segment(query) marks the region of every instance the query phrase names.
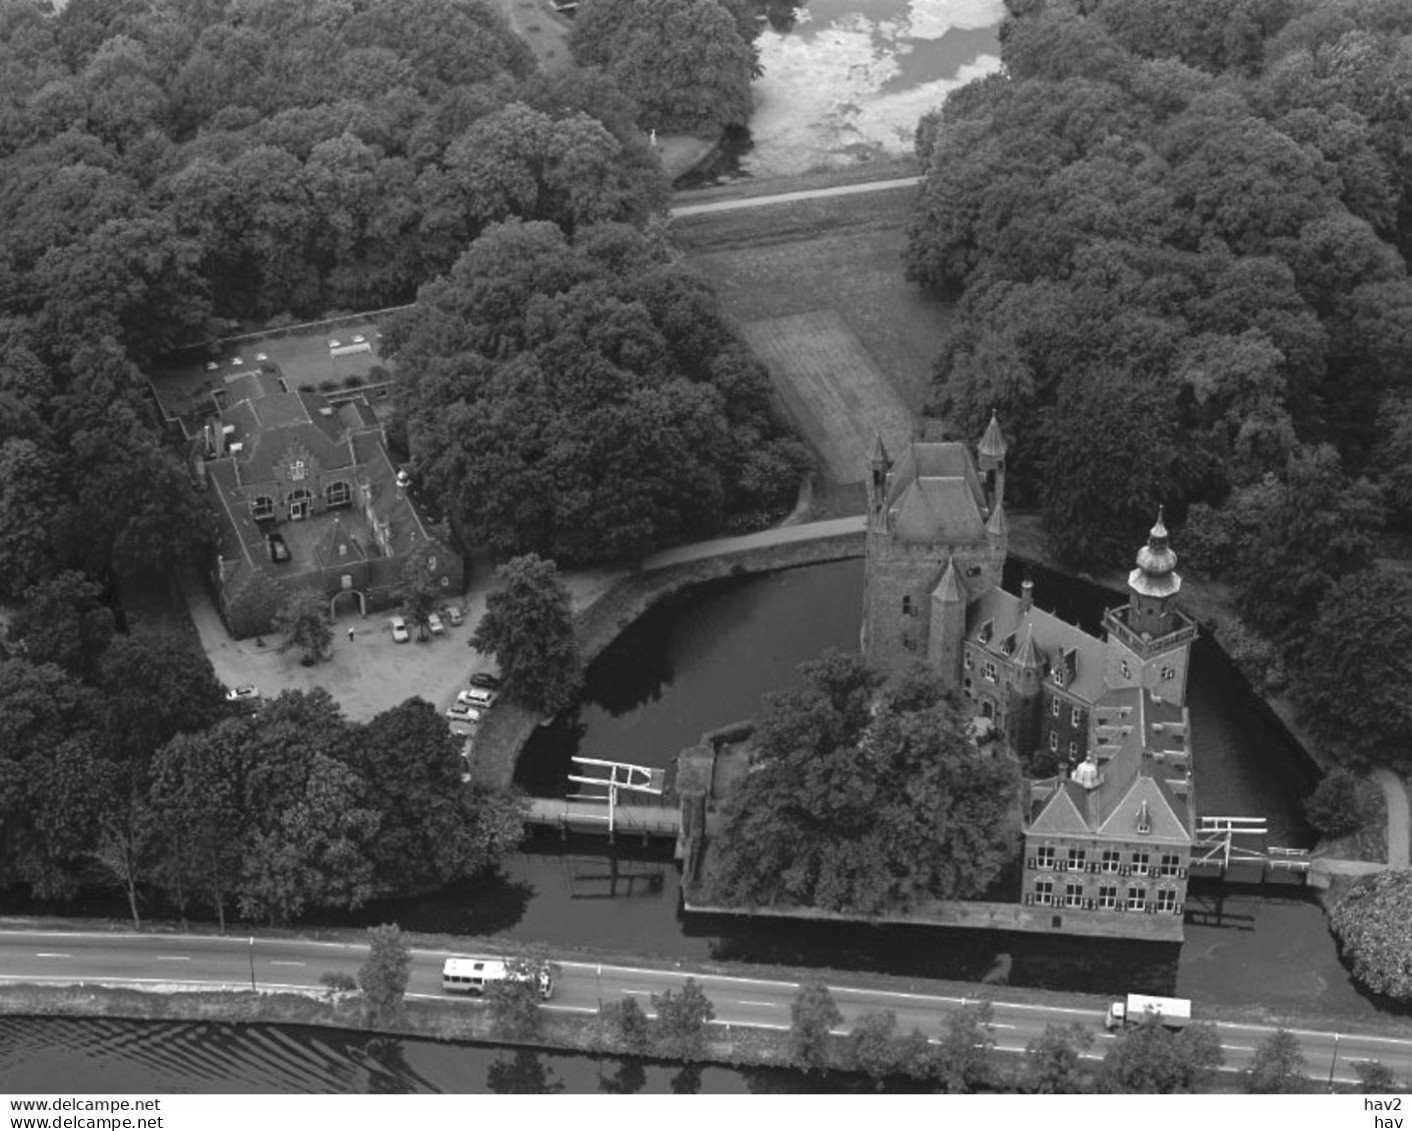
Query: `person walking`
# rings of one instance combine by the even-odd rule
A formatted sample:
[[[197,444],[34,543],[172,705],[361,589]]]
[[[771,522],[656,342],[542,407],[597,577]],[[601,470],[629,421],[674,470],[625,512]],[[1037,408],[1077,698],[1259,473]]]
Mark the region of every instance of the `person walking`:
[[[353,642],[355,637],[355,630],[351,625],[348,631],[348,638],[350,642]]]

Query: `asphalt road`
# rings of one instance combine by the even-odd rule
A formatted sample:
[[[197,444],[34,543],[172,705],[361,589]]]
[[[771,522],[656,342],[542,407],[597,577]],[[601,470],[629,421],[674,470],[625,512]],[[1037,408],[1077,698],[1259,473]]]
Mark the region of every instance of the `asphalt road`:
[[[916,188],[925,178],[914,176],[904,178],[795,191],[765,196],[741,197],[703,203],[687,204],[672,207],[669,214],[670,218],[679,218],[823,198],[830,198],[903,188]]]
[[[355,973],[367,953],[362,944],[189,935],[133,935],[68,932],[0,931],[0,980],[6,982],[247,988],[301,990],[317,988],[324,972]],[[688,974],[684,970],[560,961],[561,976],[547,1010],[595,1013],[600,1002],[634,995],[651,1014],[650,995],[681,986]],[[1406,1038],[1353,1032],[1294,1028],[1314,1079],[1326,1080],[1333,1066],[1335,1081],[1353,1082],[1355,1060],[1379,1060],[1403,1081],[1412,1080],[1412,1028]],[[692,973],[715,1007],[718,1024],[788,1029],[796,982]],[[1078,1022],[1096,1034],[1091,1058],[1101,1059],[1114,1036],[1103,1031],[1103,1014],[1086,999],[1075,997],[1073,1006],[993,1001],[997,1048],[1018,1053],[1048,1025]],[[903,1032],[916,1028],[936,1034],[942,1017],[967,999],[836,984],[829,987],[845,1019],[838,1031],[845,1032],[865,1013],[892,1009]],[[1229,1070],[1247,1065],[1256,1045],[1274,1030],[1271,1026],[1217,1022]],[[409,996],[442,998],[439,975],[442,961],[455,952],[415,949]]]

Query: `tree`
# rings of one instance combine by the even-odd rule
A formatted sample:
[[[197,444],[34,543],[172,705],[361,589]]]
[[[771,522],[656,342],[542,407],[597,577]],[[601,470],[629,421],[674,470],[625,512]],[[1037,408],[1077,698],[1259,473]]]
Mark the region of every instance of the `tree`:
[[[115,626],[112,611],[100,602],[101,587],[77,571],[61,571],[26,591],[24,605],[11,630],[12,637],[25,641],[25,654],[32,663],[56,663],[75,676],[90,678],[96,674],[100,657],[112,638]]]
[[[379,832],[372,849],[379,885],[386,890],[407,893],[437,889],[473,877],[491,867],[518,844],[523,835],[522,803],[509,793],[491,793],[462,784],[458,741],[433,706],[417,697],[376,716],[359,728],[348,745],[349,760],[367,786],[369,800],[379,813]]]
[[[1391,1072],[1379,1061],[1357,1061],[1354,1066],[1359,1080],[1359,1090],[1366,1094],[1378,1094],[1397,1093],[1405,1090]]]
[[[486,610],[470,642],[476,649],[496,656],[504,679],[506,694],[536,711],[555,712],[569,704],[582,682],[582,667],[568,591],[560,580],[554,563],[530,554],[515,558],[496,570],[495,587],[487,599]]]
[[[426,558],[420,555],[412,555],[404,565],[394,599],[406,617],[417,630],[419,640],[426,641],[429,636],[430,617],[436,610],[442,598],[442,593]]]
[[[800,985],[791,1007],[791,1055],[795,1064],[807,1071],[825,1067],[829,1061],[828,1055],[831,1030],[842,1023],[843,1017],[827,986],[817,979]]]
[[[913,668],[879,691],[883,677],[858,656],[827,652],[821,660],[801,666],[804,688],[768,698],[754,735],[753,769],[732,798],[725,818],[713,898],[751,906],[808,905],[855,914],[876,914],[908,908],[925,899],[961,898],[983,892],[1014,854],[1019,834],[1012,815],[1019,768],[1004,760],[979,758],[970,739],[968,714],[956,696],[943,690],[934,673]]]
[[[758,54],[741,32],[731,13],[715,0],[585,0],[576,16],[569,44],[579,64],[603,66],[620,88],[641,107],[640,123],[646,128],[680,132],[714,132],[724,125],[746,123],[751,111],[750,83],[758,74]]]
[[[1303,640],[1314,623],[1310,615],[1340,579],[1371,565],[1376,530],[1382,525],[1382,512],[1378,490],[1365,480],[1351,481],[1343,474],[1341,460],[1332,446],[1295,452],[1282,479],[1270,478],[1240,493],[1227,504],[1236,516],[1241,550],[1231,572],[1242,617],[1255,628],[1295,648]]]
[[[995,1037],[992,1025],[993,1007],[989,1001],[963,1003],[961,1007],[948,1013],[943,1023],[942,1037],[936,1053],[936,1072],[949,1093],[973,1093],[993,1087],[996,1071],[994,1060]]]
[[[488,988],[485,995],[493,1028],[501,1036],[516,1040],[533,1036],[538,1031],[541,1020],[539,992],[532,978],[511,976],[494,983]],[[513,975],[515,968],[511,961],[506,967]]]
[[[1250,1067],[1242,1073],[1245,1090],[1251,1093],[1304,1093],[1311,1090],[1310,1081],[1307,1077],[1307,1062],[1301,1052],[1298,1039],[1287,1029],[1279,1028],[1257,1046]]]
[[[846,1039],[848,1061],[855,1069],[864,1073],[880,1085],[887,1077],[905,1075],[920,1079],[934,1076],[938,1063],[924,1034],[917,1030],[904,1037],[896,1036],[896,1015],[891,1011],[867,1013],[856,1023]]]
[[[369,955],[357,973],[357,984],[363,995],[367,1016],[370,1024],[386,1024],[395,1019],[401,1010],[410,978],[411,958],[410,946],[396,924],[385,924],[368,929]]]
[[[1404,769],[1412,765],[1405,738],[1412,730],[1412,642],[1412,580],[1395,571],[1373,569],[1346,575],[1327,593],[1310,628],[1296,678],[1294,699],[1300,704],[1302,718],[1326,751],[1344,764],[1382,764]],[[1377,648],[1356,648],[1358,637],[1378,640]],[[1328,788],[1342,791],[1342,783]]]
[[[282,603],[274,625],[275,631],[284,636],[281,650],[300,648],[304,654],[301,662],[307,666],[325,658],[332,641],[332,632],[325,599],[313,590],[301,590],[289,592]]]
[[[1330,915],[1330,927],[1341,945],[1341,952],[1350,963],[1354,977],[1371,991],[1402,1001],[1412,1000],[1412,973],[1406,964],[1406,956],[1412,949],[1412,871],[1393,870],[1357,878],[1334,905]]]
[[[1157,1019],[1151,1018],[1119,1035],[1104,1058],[1098,1077],[1099,1090],[1103,1092],[1152,1094],[1193,1093],[1203,1090],[1223,1061],[1220,1039],[1213,1025],[1195,1022],[1175,1033],[1163,1027]]]
[[[1339,837],[1358,831],[1368,823],[1370,810],[1368,792],[1365,782],[1344,767],[1336,767],[1324,776],[1314,791],[1304,802],[1305,817],[1315,829],[1326,836]]]
[[[1080,1023],[1075,1022],[1067,1026],[1048,1025],[1042,1035],[1028,1042],[1025,1051],[1029,1091],[1040,1094],[1070,1094],[1085,1092],[1087,1073],[1082,1066],[1082,1057],[1093,1046],[1093,1033]]]
[[[704,1052],[705,1042],[705,1025],[715,1018],[715,1009],[694,978],[687,978],[682,988],[676,991],[669,990],[651,996],[653,1007],[657,1014],[654,1035],[669,1056],[689,1062],[699,1059]]]
[[[626,995],[621,1001],[602,1004],[599,1010],[599,1020],[611,1039],[623,1045],[629,1052],[638,1053],[646,1051],[650,1035],[650,1026],[648,1018],[635,998]]]

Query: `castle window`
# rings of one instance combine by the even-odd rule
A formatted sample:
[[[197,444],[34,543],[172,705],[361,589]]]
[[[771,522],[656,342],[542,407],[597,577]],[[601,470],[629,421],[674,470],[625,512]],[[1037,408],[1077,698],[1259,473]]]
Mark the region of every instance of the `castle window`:
[[[1047,870],[1053,870],[1055,863],[1056,851],[1054,847],[1049,845],[1037,847],[1035,854],[1036,867]]]
[[[1057,719],[1060,715],[1061,706],[1059,699],[1051,699],[1051,716]]]
[[[964,668],[968,671],[973,670],[974,662],[972,654],[968,651],[964,654],[963,663]]]
[[[1174,678],[1176,674],[1175,668],[1169,665],[1165,665],[1161,668],[1160,677],[1162,681],[1168,681]]]
[[[1115,873],[1119,871],[1120,853],[1116,850],[1103,850],[1101,866],[1103,872],[1108,873]]]
[[[1103,910],[1114,910],[1117,906],[1118,887],[1114,885],[1108,885],[1099,887],[1098,902],[1098,907]]]
[[[272,518],[274,514],[274,500],[268,496],[261,495],[254,497],[251,501],[251,510],[252,518],[258,521]]]
[[[982,567],[975,565],[970,565],[965,572],[965,576],[969,578],[973,578],[981,575],[982,571]]]
[[[1070,741],[1068,744],[1068,757],[1072,760],[1076,759],[1078,751],[1078,745],[1076,741]]]
[[[1051,752],[1057,752],[1059,739],[1057,732],[1051,730],[1048,743]]]
[[[1069,871],[1083,871],[1086,867],[1086,850],[1082,848],[1069,847],[1067,855],[1067,866]]]
[[[1071,726],[1078,728],[1081,724],[1082,718],[1080,709],[1077,706],[1071,709]]]
[[[902,611],[903,615],[912,615],[914,611],[913,604],[911,596],[907,595],[902,597]]]
[[[1146,904],[1146,889],[1142,887],[1129,887],[1127,894],[1127,909],[1131,911],[1140,911],[1144,909]]]
[[[1035,894],[1034,899],[1036,904],[1050,906],[1053,902],[1053,896],[1054,884],[1052,880],[1040,879],[1035,882]]]
[[[304,479],[306,474],[306,467],[303,460],[296,460],[291,462],[289,471],[291,480],[298,481]]]
[[[1181,864],[1180,855],[1173,853],[1163,853],[1160,858],[1159,867],[1159,874],[1163,876],[1176,876],[1180,870]]]
[[[1126,660],[1122,660],[1119,665],[1122,678],[1127,679],[1131,678],[1130,668]]]
[[[1132,872],[1136,875],[1147,875],[1149,871],[1150,858],[1148,853],[1144,852],[1134,852],[1132,859]]]
[[[902,641],[903,647],[910,652],[915,652],[915,641],[911,633],[905,631],[902,635]]]
[[[332,507],[348,505],[351,501],[351,490],[346,482],[336,481],[328,486],[325,492],[326,505]]]
[[[1080,883],[1067,883],[1065,887],[1065,905],[1071,908],[1078,908],[1082,906],[1083,900],[1083,885]]]
[[[987,661],[983,664],[982,673],[983,677],[992,682],[997,682],[997,670],[994,661]]]
[[[437,559],[434,555],[427,558],[427,567],[429,571],[435,572],[437,568]]]
[[[1176,909],[1176,894],[1175,890],[1167,889],[1162,889],[1157,892],[1156,899],[1157,912],[1173,913]]]

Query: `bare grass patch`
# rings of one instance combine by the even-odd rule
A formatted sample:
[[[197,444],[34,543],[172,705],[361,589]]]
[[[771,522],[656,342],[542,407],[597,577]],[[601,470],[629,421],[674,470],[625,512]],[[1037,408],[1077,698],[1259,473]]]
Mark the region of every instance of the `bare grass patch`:
[[[726,313],[741,323],[821,310],[835,311],[906,406],[917,414],[928,399],[934,363],[952,316],[952,307],[903,277],[902,258],[913,192],[891,190],[679,219],[673,223],[673,237],[688,250],[689,262],[715,283]]]

